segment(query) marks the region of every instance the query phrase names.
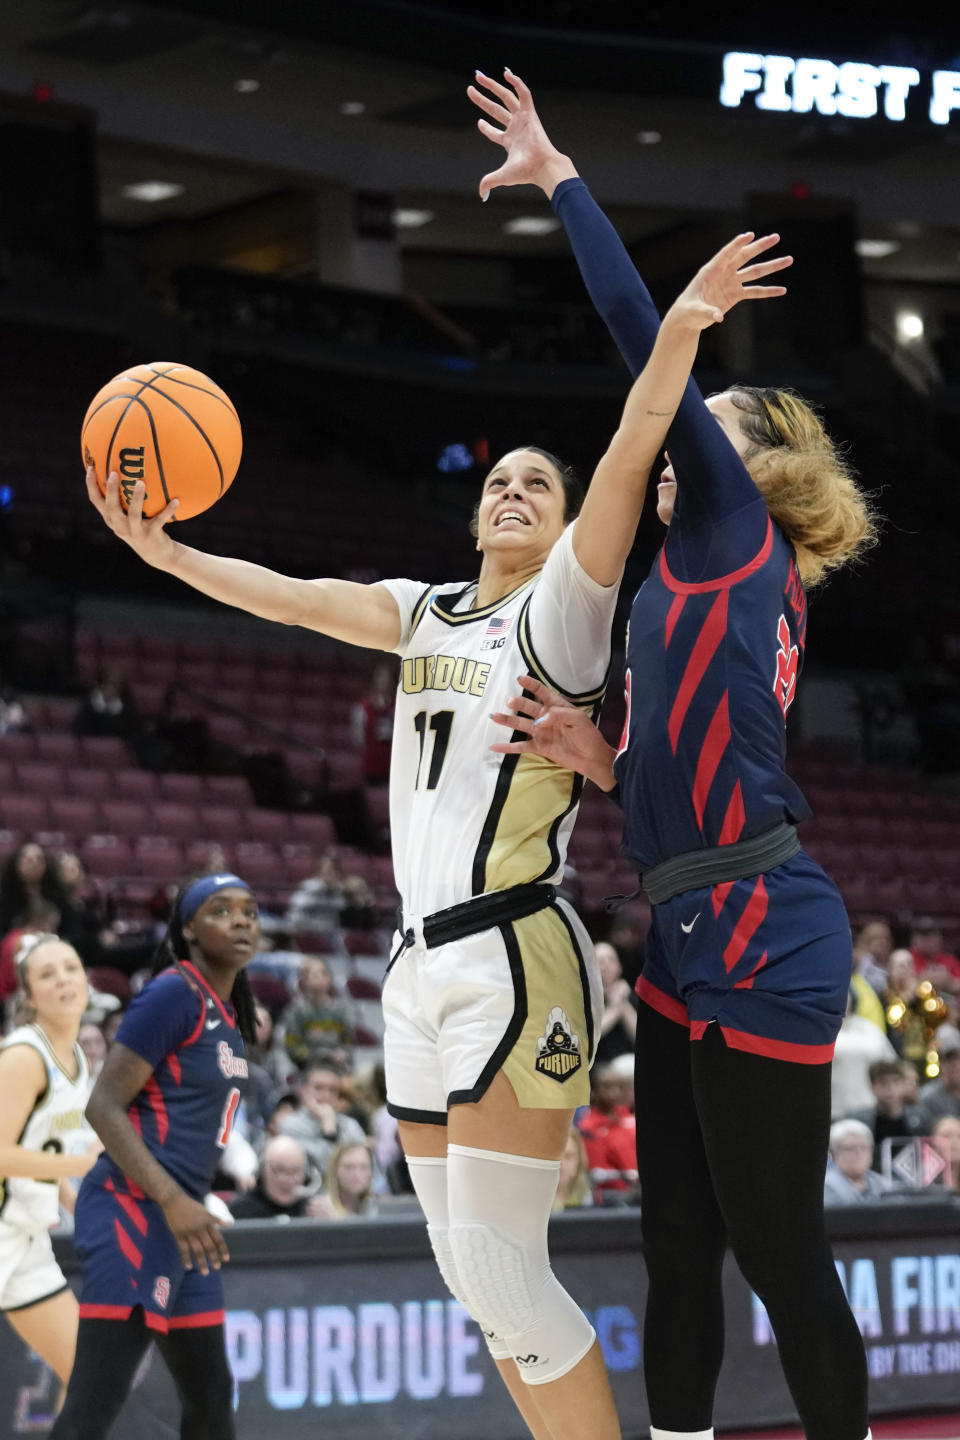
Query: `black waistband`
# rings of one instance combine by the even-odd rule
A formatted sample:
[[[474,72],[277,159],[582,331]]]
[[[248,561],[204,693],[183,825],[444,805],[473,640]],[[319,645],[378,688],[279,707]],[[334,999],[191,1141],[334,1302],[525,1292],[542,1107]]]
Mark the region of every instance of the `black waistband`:
[[[422,924],[423,937],[427,948],[435,948],[534,913],[552,904],[556,898],[556,887],[531,881],[502,891],[490,892],[436,912],[424,918]],[[391,965],[404,950],[417,942],[414,928],[403,929],[401,920],[401,942],[391,960]]]
[[[782,823],[761,835],[727,845],[685,853],[671,858],[641,875],[641,887],[652,904],[660,904],[685,891],[753,877],[772,869],[794,856],[801,848],[795,827],[787,822]]]

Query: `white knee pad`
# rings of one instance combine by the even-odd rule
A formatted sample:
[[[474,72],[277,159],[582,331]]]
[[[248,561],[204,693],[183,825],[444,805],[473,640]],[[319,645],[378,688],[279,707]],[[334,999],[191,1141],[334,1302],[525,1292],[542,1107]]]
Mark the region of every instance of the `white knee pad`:
[[[427,1232],[441,1276],[452,1295],[466,1310],[470,1308],[463,1296],[456,1265],[449,1238],[447,1179],[447,1160],[439,1157],[407,1157],[408,1168],[414,1188],[427,1220]],[[493,1332],[481,1326],[488,1349],[495,1360],[509,1359],[512,1353],[509,1346]]]
[[[586,1318],[559,1283],[551,1270],[547,1248],[547,1227],[557,1187],[559,1162],[451,1145],[448,1150],[449,1243],[462,1302],[487,1335],[501,1337],[525,1382],[534,1385],[556,1380],[577,1365],[594,1343],[595,1333]]]

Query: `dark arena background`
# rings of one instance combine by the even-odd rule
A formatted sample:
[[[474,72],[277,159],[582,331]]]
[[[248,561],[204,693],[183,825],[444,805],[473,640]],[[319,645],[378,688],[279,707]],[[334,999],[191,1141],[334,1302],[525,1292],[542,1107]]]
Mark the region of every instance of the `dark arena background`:
[[[355,1106],[383,1052],[379,995],[395,913],[386,795],[363,707],[379,657],[216,605],[143,564],[107,530],[85,496],[78,434],[90,397],[125,367],[160,359],[199,368],[229,394],[243,422],[244,454],[235,483],[215,506],[177,531],[185,543],[304,577],[466,579],[476,572],[469,516],[488,466],[517,443],[542,445],[590,475],[619,419],[629,377],[584,292],[562,230],[539,191],[502,188],[481,206],[476,183],[502,156],[479,135],[465,89],[475,70],[523,75],[554,143],[575,160],[663,309],[722,242],[742,229],[779,229],[796,262],[777,306],[744,306],[703,337],[697,375],[703,388],[789,382],[818,405],[883,514],[880,545],[810,598],[808,661],[790,718],[790,767],[815,810],[800,839],[840,885],[854,934],[879,920],[931,975],[907,993],[878,987],[893,1049],[918,1042],[923,1081],[937,1078],[936,1023],[957,1023],[960,926],[960,33],[920,5],[718,7],[702,22],[667,4],[566,0],[192,0],[176,4],[3,0],[0,24],[0,865],[27,840],[82,862],[73,905],[87,921],[85,957],[107,1026],[148,962],[174,883],[205,866],[234,868],[256,887],[269,923],[253,974],[258,997],[277,1020],[296,989],[301,955],[323,956],[350,1022],[342,1060]],[[523,1434],[475,1328],[438,1279],[417,1202],[383,1174],[371,1217],[237,1223],[225,1283],[239,1436],[471,1440]],[[837,1262],[868,1349],[875,1435],[960,1437],[960,1163],[920,1140],[883,1157],[895,1186],[884,1199],[831,1212]],[[554,1222],[557,1271],[598,1327],[627,1437],[648,1432],[640,1352],[644,1292],[634,1175],[596,1177],[598,1205]],[[611,917],[603,898],[634,891],[637,879],[619,853],[619,812],[588,785],[569,853],[568,887],[596,940],[613,939],[628,980],[636,977],[650,910],[638,899]],[[796,1425],[764,1312],[730,1263],[727,1275],[728,1342],[716,1423],[735,1433]],[[0,1435],[45,1434],[52,1420],[53,1378],[5,1324],[0,1331]],[[621,729],[623,621],[661,539],[649,504],[623,585],[603,728],[613,741]],[[114,1433],[150,1439],[177,1433],[173,1388],[154,1355]],[[322,859],[329,905],[321,927],[299,926],[289,905]],[[70,1277],[77,1271],[67,1232],[55,1242]]]

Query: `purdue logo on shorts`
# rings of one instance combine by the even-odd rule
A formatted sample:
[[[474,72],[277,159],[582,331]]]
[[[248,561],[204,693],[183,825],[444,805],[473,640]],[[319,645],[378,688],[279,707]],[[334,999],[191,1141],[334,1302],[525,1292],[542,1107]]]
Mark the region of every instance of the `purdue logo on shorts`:
[[[549,1013],[544,1034],[537,1039],[537,1057],[535,1063],[536,1070],[562,1083],[581,1068],[582,1062],[579,1038],[573,1033],[566,1015],[561,1007],[555,1005]]]

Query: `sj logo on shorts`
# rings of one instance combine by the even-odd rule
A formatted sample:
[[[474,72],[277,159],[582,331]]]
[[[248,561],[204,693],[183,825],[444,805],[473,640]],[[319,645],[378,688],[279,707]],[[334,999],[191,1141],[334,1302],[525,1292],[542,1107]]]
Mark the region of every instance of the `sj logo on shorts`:
[[[564,1082],[579,1070],[583,1063],[580,1048],[579,1038],[574,1034],[565,1013],[561,1007],[555,1006],[549,1012],[544,1033],[537,1041],[536,1070],[560,1083]]]
[[[169,1277],[161,1276],[156,1279],[153,1289],[153,1299],[160,1309],[165,1309],[169,1301],[171,1287]]]

